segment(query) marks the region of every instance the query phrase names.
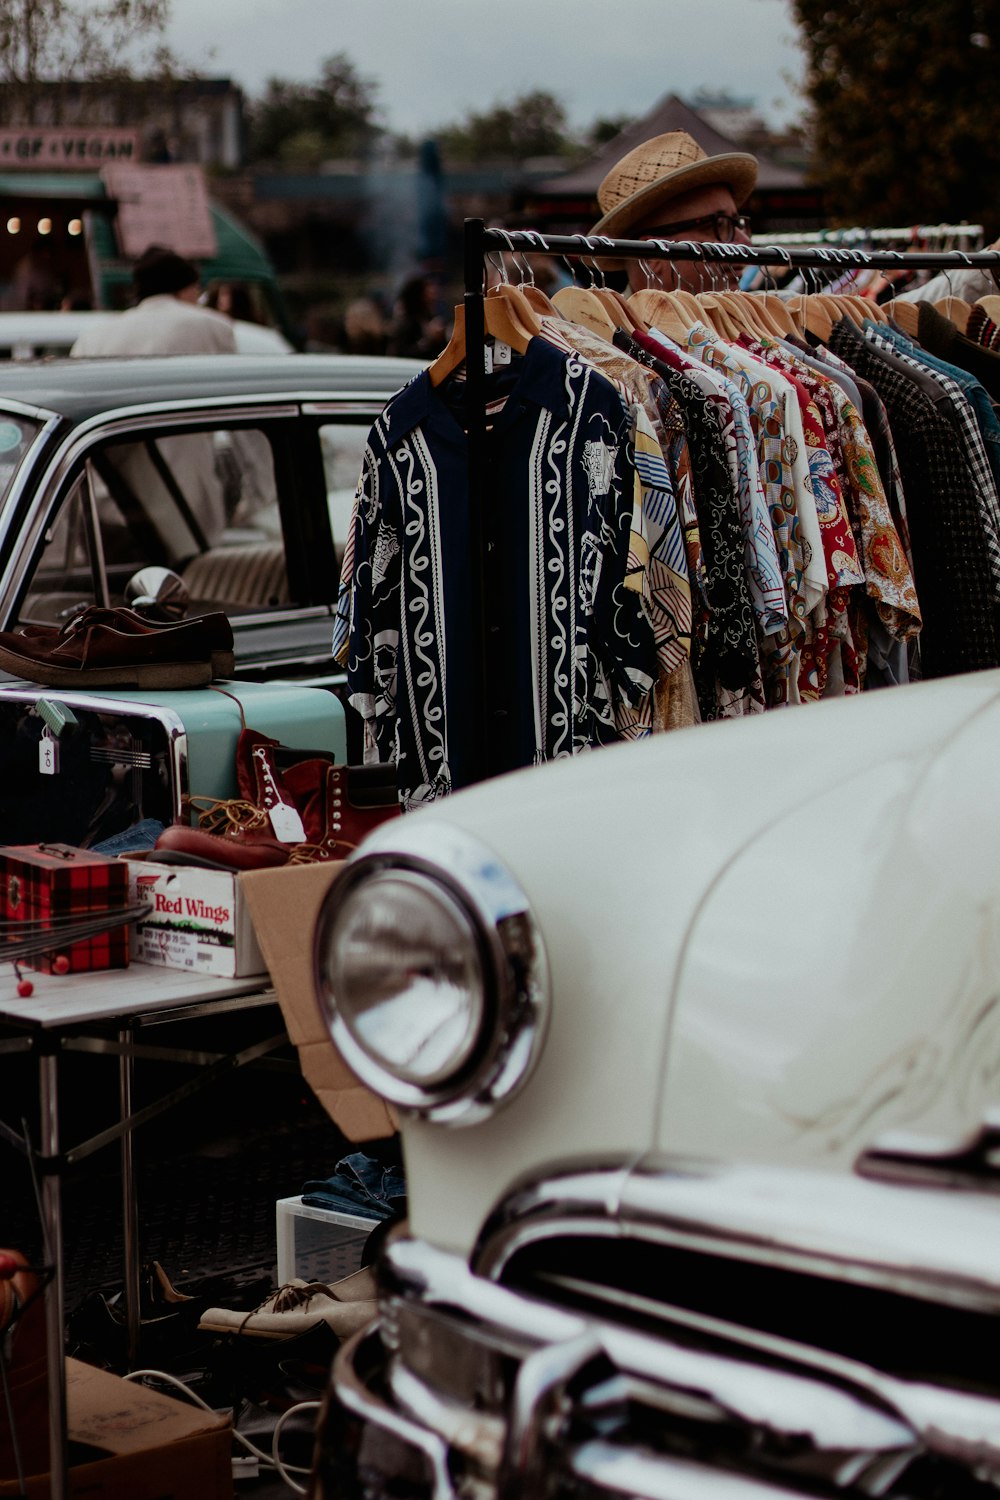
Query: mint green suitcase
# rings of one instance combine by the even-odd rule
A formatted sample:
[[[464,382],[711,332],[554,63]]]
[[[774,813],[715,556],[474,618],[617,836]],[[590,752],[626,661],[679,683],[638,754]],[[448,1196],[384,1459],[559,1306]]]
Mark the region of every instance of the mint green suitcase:
[[[339,763],[347,759],[344,706],[332,692],[287,681],[266,683],[224,682],[201,688],[167,691],[121,690],[92,693],[20,683],[0,686],[0,844],[59,841],[88,847],[147,818],[165,824],[180,816],[184,795],[223,799],[236,796],[235,750],[242,723],[292,748],[331,752]]]

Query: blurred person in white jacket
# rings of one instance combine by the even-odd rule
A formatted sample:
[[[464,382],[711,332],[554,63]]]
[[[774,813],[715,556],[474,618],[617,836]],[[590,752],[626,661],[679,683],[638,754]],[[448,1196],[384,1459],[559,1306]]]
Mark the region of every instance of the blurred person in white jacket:
[[[132,268],[136,304],[117,317],[104,320],[80,334],[70,352],[73,357],[114,357],[237,353],[232,319],[198,303],[200,280],[197,268],[188,260],[163,246],[149,246]],[[159,449],[203,533],[204,544],[211,547],[220,539],[226,523],[224,488],[216,467],[212,433],[194,433],[158,440]],[[163,483],[144,447],[132,445],[115,459],[123,477],[136,493],[141,493],[155,525],[156,497]],[[174,508],[165,497],[164,513]]]

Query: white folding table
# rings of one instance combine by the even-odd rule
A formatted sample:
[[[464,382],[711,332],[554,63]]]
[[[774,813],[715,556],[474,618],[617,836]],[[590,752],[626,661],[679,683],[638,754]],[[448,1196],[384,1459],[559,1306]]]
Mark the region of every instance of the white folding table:
[[[63,1169],[118,1138],[121,1151],[125,1297],[129,1363],[132,1368],[139,1352],[139,1234],[132,1132],[138,1126],[211,1083],[215,1077],[263,1057],[287,1040],[284,1030],[237,1053],[206,1053],[136,1043],[136,1028],[276,1005],[275,993],[266,974],[231,980],[135,963],[125,970],[61,976],[24,971],[35,987],[31,997],[19,997],[14,970],[0,972],[0,1052],[34,1051],[38,1067],[39,1139],[35,1144],[0,1119],[0,1139],[30,1155],[42,1178],[41,1201],[45,1255],[53,1273],[46,1289],[46,1333],[49,1379],[51,1500],[65,1500],[67,1489],[67,1454],[64,1322],[65,1284],[61,1216]],[[114,1126],[66,1151],[61,1151],[59,1116],[59,1057],[71,1050],[119,1057],[120,1119]],[[190,1081],[144,1108],[133,1112],[134,1061],[138,1057],[192,1064],[199,1070]],[[109,1022],[118,1035],[108,1037]]]

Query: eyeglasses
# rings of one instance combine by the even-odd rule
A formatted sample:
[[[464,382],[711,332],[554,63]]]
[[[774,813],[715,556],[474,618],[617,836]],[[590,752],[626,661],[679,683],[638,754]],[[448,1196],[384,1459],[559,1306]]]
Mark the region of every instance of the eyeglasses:
[[[675,239],[681,231],[693,229],[708,225],[713,227],[715,240],[724,243],[732,242],[740,231],[749,233],[751,220],[749,216],[744,214],[733,215],[722,212],[717,212],[695,218],[643,230],[641,237],[645,239]]]

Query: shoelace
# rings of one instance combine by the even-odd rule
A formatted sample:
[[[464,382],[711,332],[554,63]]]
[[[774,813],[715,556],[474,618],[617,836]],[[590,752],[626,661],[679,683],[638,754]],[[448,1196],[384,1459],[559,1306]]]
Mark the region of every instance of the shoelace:
[[[264,1299],[260,1304],[245,1315],[236,1331],[237,1335],[243,1334],[249,1322],[256,1314],[261,1312],[284,1313],[291,1312],[299,1308],[306,1308],[313,1298],[319,1295],[324,1295],[335,1301],[339,1300],[328,1284],[312,1282],[301,1286],[286,1284]]]
[[[300,1286],[289,1284],[280,1288],[262,1303],[255,1311],[261,1311],[270,1304],[269,1310],[275,1313],[289,1312],[308,1305],[315,1296],[322,1295],[328,1297],[335,1301],[339,1300],[329,1285],[322,1283],[315,1282]]]
[[[334,859],[342,857],[339,850],[353,850],[358,846],[345,840],[339,840],[334,844],[312,844],[306,843],[294,846],[288,861],[288,865],[306,864]]]
[[[269,827],[269,820],[265,811],[249,801],[238,799],[228,799],[218,800],[196,795],[185,797],[185,805],[198,812],[198,825],[200,829],[213,834],[234,836],[243,831],[250,831]]]

